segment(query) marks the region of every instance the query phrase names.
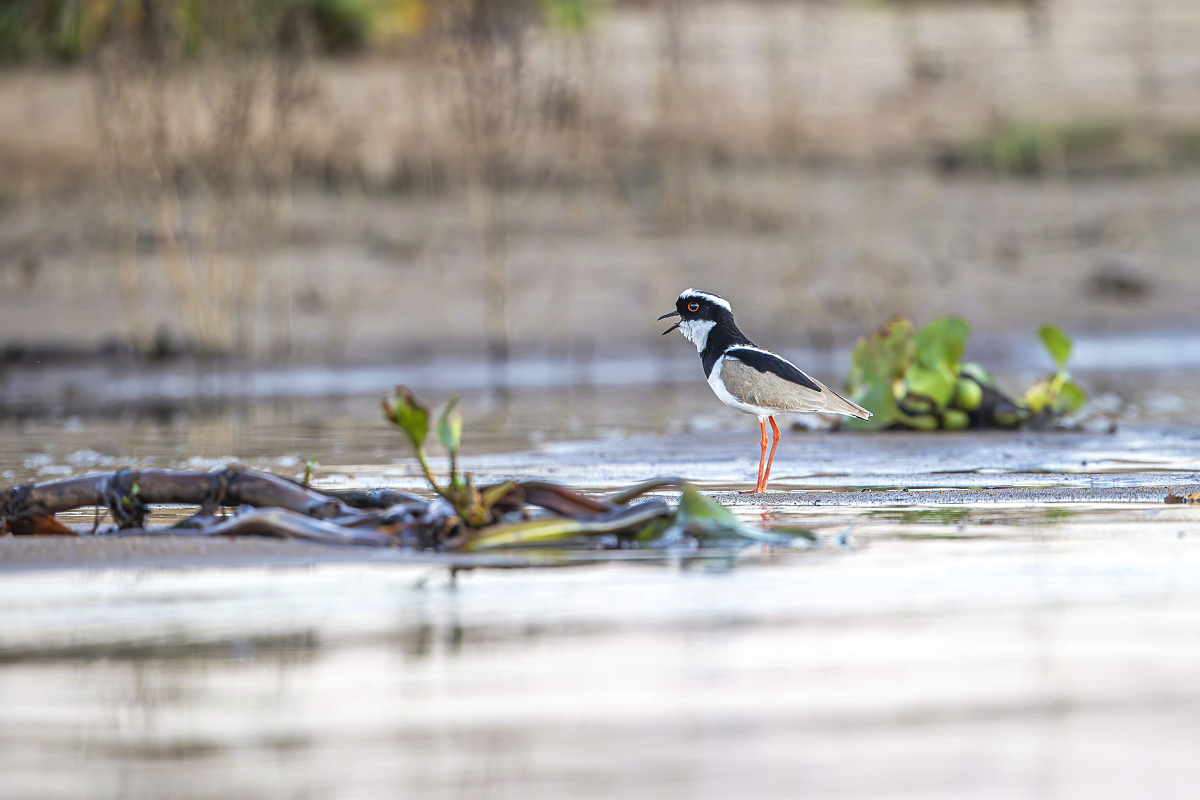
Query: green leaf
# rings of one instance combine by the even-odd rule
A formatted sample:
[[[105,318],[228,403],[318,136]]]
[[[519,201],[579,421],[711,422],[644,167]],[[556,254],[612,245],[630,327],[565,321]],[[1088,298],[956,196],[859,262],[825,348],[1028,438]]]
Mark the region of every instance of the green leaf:
[[[460,447],[463,424],[461,413],[457,409],[458,398],[456,394],[448,400],[443,407],[437,426],[437,435],[443,447],[451,454],[456,454]]]
[[[916,333],[913,342],[914,354],[918,363],[929,369],[944,368],[956,374],[958,370],[958,363],[964,353],[967,340],[970,335],[970,325],[961,319],[949,317],[933,321]]]
[[[305,463],[304,473],[300,484],[306,487],[310,486],[313,478],[319,467],[319,461],[314,457],[310,457]]]
[[[910,321],[901,316],[892,320],[871,336],[861,338],[853,351],[850,372],[847,379],[847,388],[850,394],[856,394],[866,386],[888,383],[901,376],[911,359],[913,327]]]
[[[599,519],[575,519],[567,517],[547,517],[491,526],[480,530],[478,536],[464,544],[464,550],[473,551],[496,548],[551,544],[571,540],[581,536],[601,535],[639,529],[656,520],[666,519],[668,512],[663,503],[649,502],[624,508],[606,517]]]
[[[1039,334],[1042,341],[1052,358],[1058,371],[1064,371],[1072,351],[1072,341],[1058,326],[1046,324],[1040,327]]]
[[[905,383],[909,393],[923,396],[932,400],[939,411],[947,406],[954,395],[957,381],[955,372],[943,366],[930,367],[920,364],[911,365],[905,375]]]
[[[417,449],[423,448],[428,435],[429,421],[429,411],[406,386],[397,386],[390,397],[384,401],[385,416],[407,435]]]
[[[864,386],[852,395],[852,400],[872,413],[871,418],[866,420],[849,417],[841,418],[842,429],[854,431],[868,431],[884,429],[894,423],[899,412],[890,384],[877,382]]]
[[[676,514],[676,522],[682,520],[689,523],[702,523],[708,530],[727,530],[741,534],[743,526],[732,511],[689,484],[684,484],[681,488],[681,498]]]
[[[978,382],[981,386],[985,386],[995,388],[995,382],[992,376],[980,365],[974,362],[967,362],[960,364],[959,369],[960,375],[966,375]]]
[[[1038,382],[1029,387],[1022,398],[1025,404],[1034,415],[1038,414],[1049,405],[1053,397],[1050,378]]]
[[[588,536],[617,533],[632,535],[642,546],[667,547],[678,544],[686,536],[697,540],[702,546],[725,545],[742,545],[752,542],[783,546],[794,546],[811,542],[815,537],[811,530],[803,529],[786,529],[765,531],[745,524],[727,508],[680,479],[661,479],[641,484],[623,492],[622,496],[631,496],[658,488],[678,486],[681,492],[679,504],[672,512],[663,501],[655,499],[619,508],[596,517],[543,517],[482,528],[462,546],[464,550],[475,551],[496,548],[556,545]]]
[[[896,317],[888,322],[875,336],[877,349],[883,358],[891,367],[890,374],[894,377],[898,377],[912,356],[913,342],[915,330],[911,321],[904,317]]]
[[[851,395],[855,394],[868,384],[878,382],[880,372],[875,355],[870,346],[868,339],[864,337],[857,342],[852,352],[850,369],[846,381],[846,388]]]
[[[496,526],[483,529],[480,536],[467,544],[464,549],[474,551],[503,547],[524,546],[539,544],[545,544],[572,539],[587,532],[586,524],[570,518],[543,518]]]
[[[1078,384],[1068,381],[1062,387],[1061,393],[1054,406],[1055,413],[1059,415],[1069,415],[1077,412],[1086,404],[1086,393]]]
[[[514,488],[514,482],[507,481],[488,488],[480,493],[480,504],[483,509],[488,510],[508,494]]]
[[[732,511],[685,482],[681,487],[681,496],[671,524],[662,534],[661,540],[668,544],[686,534],[695,538],[702,546],[753,541],[786,546],[796,544],[800,535],[793,531],[774,532],[757,529],[743,524]]]
[[[853,352],[850,372],[847,381],[847,390],[854,401],[873,413],[869,421],[850,418],[842,420],[842,427],[847,430],[881,430],[895,423],[899,411],[892,387],[904,374],[912,359],[914,328],[907,318],[897,316],[869,337],[860,338]]]

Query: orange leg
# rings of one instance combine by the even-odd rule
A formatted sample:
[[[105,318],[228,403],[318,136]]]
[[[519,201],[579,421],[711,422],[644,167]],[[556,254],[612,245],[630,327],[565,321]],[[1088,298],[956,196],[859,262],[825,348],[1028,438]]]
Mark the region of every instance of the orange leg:
[[[766,424],[764,420],[760,419],[761,440],[760,442],[761,448],[758,472],[758,479],[754,491],[744,491],[741,493],[761,493],[765,485],[764,466],[767,457],[768,439],[766,431]],[[772,426],[774,424],[772,419]]]
[[[773,417],[768,417],[773,433],[773,438],[769,456],[767,462],[765,471],[760,480],[760,491],[765,491],[769,478],[775,452],[779,442],[781,434],[777,426]],[[764,427],[763,436],[763,445],[765,449],[766,440]]]

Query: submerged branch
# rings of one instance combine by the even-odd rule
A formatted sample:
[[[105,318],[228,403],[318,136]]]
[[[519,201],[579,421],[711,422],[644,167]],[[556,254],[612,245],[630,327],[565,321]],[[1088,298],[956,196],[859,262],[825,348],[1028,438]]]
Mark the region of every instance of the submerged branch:
[[[115,525],[101,536],[165,534],[195,536],[266,536],[320,543],[393,547],[417,551],[459,552],[518,547],[605,549],[743,544],[761,540],[761,533],[744,528],[729,511],[678,479],[653,480],[603,499],[591,497],[565,487],[540,481],[505,482],[478,490],[488,500],[485,524],[474,524],[443,497],[426,498],[390,489],[322,491],[282,477],[230,465],[213,471],[127,470],[18,486],[0,495],[0,527],[15,535],[80,535],[54,518],[57,513],[88,508],[106,509]],[[153,505],[199,506],[199,511],[174,526],[151,527],[147,524]],[[683,490],[681,505],[674,508],[661,498],[630,502],[653,489],[676,488]]]
[[[107,509],[121,528],[143,527],[149,505],[169,504],[196,505],[210,512],[222,507],[252,506],[257,507],[277,507],[318,519],[329,519],[355,510],[331,495],[306,487],[287,479],[233,465],[208,472],[156,470],[129,470],[19,486],[9,490],[0,503],[0,517],[9,531],[18,535],[32,533],[40,521],[64,511],[93,506]]]

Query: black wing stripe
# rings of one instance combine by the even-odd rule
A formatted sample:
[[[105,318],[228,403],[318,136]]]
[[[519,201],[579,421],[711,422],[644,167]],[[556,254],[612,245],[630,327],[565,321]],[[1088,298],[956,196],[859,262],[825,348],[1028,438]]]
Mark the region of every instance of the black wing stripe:
[[[761,373],[772,373],[792,383],[799,385],[816,392],[821,392],[822,388],[807,375],[785,359],[770,353],[744,348],[732,348],[726,351],[725,355],[734,358],[751,367]]]

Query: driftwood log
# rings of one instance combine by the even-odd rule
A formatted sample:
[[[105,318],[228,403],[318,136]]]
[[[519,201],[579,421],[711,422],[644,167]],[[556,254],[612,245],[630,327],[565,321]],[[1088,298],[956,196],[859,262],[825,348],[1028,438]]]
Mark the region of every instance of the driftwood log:
[[[386,489],[338,491],[317,489],[294,480],[233,465],[210,471],[128,470],[18,486],[0,495],[0,530],[16,535],[79,535],[88,533],[62,525],[55,514],[91,507],[112,517],[113,528],[100,530],[101,512],[90,532],[94,535],[127,535],[157,533],[215,536],[260,535],[333,543],[444,551],[469,550],[476,545],[499,546],[535,542],[540,538],[612,534],[608,543],[618,547],[656,520],[666,524],[673,510],[662,500],[646,500],[631,506],[630,501],[653,489],[678,483],[671,480],[651,482],[607,499],[592,498],[558,485],[535,481],[512,483],[492,507],[488,526],[468,528],[448,501]],[[198,512],[171,527],[147,527],[151,507],[158,505],[198,506]]]

